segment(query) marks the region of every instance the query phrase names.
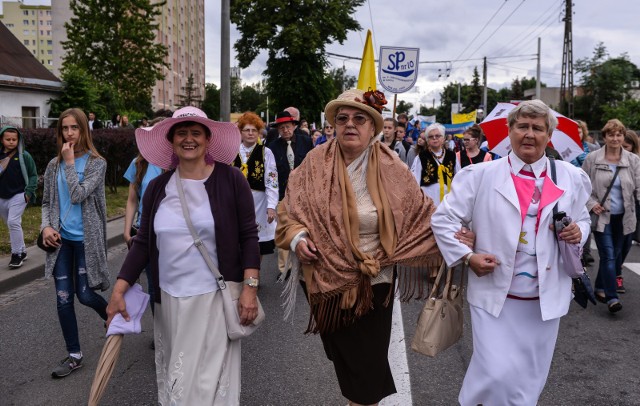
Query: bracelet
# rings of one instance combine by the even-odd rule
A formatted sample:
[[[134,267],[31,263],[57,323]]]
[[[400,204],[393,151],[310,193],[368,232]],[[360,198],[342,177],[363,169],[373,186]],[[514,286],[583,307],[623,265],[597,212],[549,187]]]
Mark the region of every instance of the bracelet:
[[[465,257],[464,262],[464,266],[468,267],[471,257],[476,253],[472,252],[469,252]]]
[[[303,242],[307,245],[308,245],[308,242],[306,238],[305,237],[301,237],[298,242],[298,243]]]
[[[248,287],[257,288],[259,285],[259,279],[253,277],[249,277],[245,279],[244,280],[244,284],[250,286]]]

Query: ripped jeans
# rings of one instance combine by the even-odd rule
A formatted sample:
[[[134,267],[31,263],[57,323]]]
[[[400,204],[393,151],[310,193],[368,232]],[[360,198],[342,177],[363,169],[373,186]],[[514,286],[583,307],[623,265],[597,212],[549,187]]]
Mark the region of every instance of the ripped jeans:
[[[80,241],[73,241],[62,239],[62,243],[53,272],[55,284],[57,303],[57,311],[68,353],[75,353],[80,352],[79,336],[76,316],[74,308],[74,295],[77,295],[79,302],[94,309],[103,320],[107,319],[106,309],[107,301],[100,295],[93,290],[89,288],[86,270],[84,243]]]

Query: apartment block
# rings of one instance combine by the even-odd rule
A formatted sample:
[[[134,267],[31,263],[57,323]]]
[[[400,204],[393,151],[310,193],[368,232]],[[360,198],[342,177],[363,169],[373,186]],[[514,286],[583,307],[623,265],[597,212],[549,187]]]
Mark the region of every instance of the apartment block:
[[[167,0],[162,9],[162,14],[157,17],[158,29],[156,36],[156,41],[165,45],[169,51],[165,61],[169,67],[163,69],[164,80],[158,80],[152,91],[152,106],[154,110],[164,109],[175,110],[177,104],[190,75],[193,75],[195,87],[199,96],[204,97],[205,71],[205,47],[204,0]],[[54,73],[58,74],[64,57],[64,52],[60,42],[67,40],[63,23],[71,18],[72,14],[69,8],[69,0],[55,0],[52,7],[53,19],[53,50],[54,56],[53,61]]]
[[[54,72],[53,55],[53,40],[52,15],[51,6],[26,5],[21,1],[2,1],[3,13],[0,15],[0,19],[11,32],[33,55],[40,62],[51,71]]]

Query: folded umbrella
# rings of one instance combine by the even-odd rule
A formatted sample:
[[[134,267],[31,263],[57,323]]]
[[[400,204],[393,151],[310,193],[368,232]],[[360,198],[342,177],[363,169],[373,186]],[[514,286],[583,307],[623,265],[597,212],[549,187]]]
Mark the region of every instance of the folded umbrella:
[[[574,296],[574,300],[585,309],[590,300],[595,306],[596,302],[595,294],[588,275],[585,271],[581,261],[581,250],[579,244],[570,244],[565,241],[560,239],[559,234],[565,226],[569,225],[572,221],[571,217],[565,215],[560,218],[554,219],[554,222],[558,244],[560,257],[564,265],[564,270],[568,276],[572,277]]]
[[[105,391],[118,359],[124,334],[138,334],[141,330],[141,318],[149,301],[149,295],[143,292],[142,288],[139,284],[135,284],[123,295],[130,318],[129,322],[125,321],[123,317],[119,314],[113,317],[107,332],[107,339],[102,351],[91,388],[88,404],[90,406],[97,406]]]

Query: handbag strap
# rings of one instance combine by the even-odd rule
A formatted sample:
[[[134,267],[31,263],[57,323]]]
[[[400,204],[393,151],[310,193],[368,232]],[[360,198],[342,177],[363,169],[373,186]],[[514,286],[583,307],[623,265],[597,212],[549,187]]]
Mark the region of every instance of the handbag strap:
[[[443,259],[443,262],[435,279],[434,284],[430,293],[428,299],[435,298],[438,292],[438,288],[443,275],[445,272],[447,273],[445,285],[443,292],[443,296],[450,300],[451,289],[453,276],[453,269],[449,269]],[[460,291],[462,291],[464,283],[464,272],[466,267],[464,265],[461,272]]]
[[[220,289],[222,290],[226,288],[226,284],[223,277],[214,263],[205,247],[204,243],[196,232],[191,220],[188,207],[186,201],[178,167],[176,169],[175,174],[176,184],[181,206],[185,220],[194,241],[194,244],[201,254],[210,270],[216,279]]]
[[[616,178],[621,168],[620,166],[617,166],[613,177],[611,182],[607,189],[605,194],[601,200],[600,205],[602,206],[606,200],[612,188]]]

